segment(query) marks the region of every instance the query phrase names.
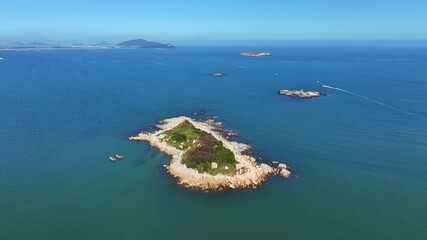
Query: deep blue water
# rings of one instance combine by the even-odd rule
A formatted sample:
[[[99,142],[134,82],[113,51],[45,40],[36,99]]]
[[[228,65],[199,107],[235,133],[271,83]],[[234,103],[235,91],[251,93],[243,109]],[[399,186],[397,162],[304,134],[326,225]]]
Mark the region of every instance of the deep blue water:
[[[192,47],[186,46],[171,50],[149,50],[145,49],[21,51],[1,51],[0,67],[0,239],[274,239],[427,239],[427,47],[276,46]],[[169,158],[143,143],[128,142],[126,138],[162,119],[182,115],[193,116],[198,108],[204,108],[243,136],[237,140],[255,145],[254,153],[266,162],[277,160],[295,167],[293,177],[286,181],[274,176],[262,189],[208,194],[187,190],[175,185],[175,180],[166,174],[161,167]],[[278,89],[298,89],[326,91],[329,97],[307,100],[300,100],[277,95]],[[269,50],[274,56],[263,58],[239,57],[239,51]],[[108,155],[117,153],[125,155],[126,159],[114,164],[107,160]],[[228,77],[214,78],[209,75],[215,72],[229,73]],[[323,83],[352,93],[322,88]]]

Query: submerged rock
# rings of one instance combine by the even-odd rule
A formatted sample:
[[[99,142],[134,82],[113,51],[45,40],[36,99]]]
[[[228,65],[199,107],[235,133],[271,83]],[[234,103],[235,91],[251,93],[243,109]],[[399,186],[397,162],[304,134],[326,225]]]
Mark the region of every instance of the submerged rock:
[[[213,127],[218,128],[216,129],[222,128],[225,124],[223,122],[212,120],[214,119],[209,119],[205,122],[208,124]]]
[[[206,109],[200,109],[196,112],[194,113],[197,115],[204,115],[208,112],[207,111]]]
[[[230,137],[240,137],[240,134],[236,132],[234,132],[230,130],[227,131],[227,136]]]

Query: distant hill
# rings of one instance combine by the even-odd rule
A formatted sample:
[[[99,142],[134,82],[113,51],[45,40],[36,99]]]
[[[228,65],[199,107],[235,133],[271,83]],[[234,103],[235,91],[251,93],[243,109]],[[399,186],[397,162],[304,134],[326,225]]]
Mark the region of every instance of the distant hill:
[[[92,44],[92,45],[97,46],[111,46],[112,44],[105,42],[100,42],[96,44]]]
[[[39,42],[33,42],[25,44],[27,47],[52,47],[52,45],[47,43]]]
[[[96,44],[88,45],[83,43],[65,44],[52,44],[40,42],[32,42],[28,43],[16,42],[11,42],[0,44],[0,49],[60,49],[100,49],[129,48],[175,48],[175,46],[171,44],[165,44],[157,42],[148,41],[143,39],[137,39],[133,40],[122,42],[116,45],[105,42],[100,42]]]
[[[11,42],[6,44],[7,47],[20,48],[45,48],[52,47],[52,45],[50,44],[38,42],[25,43],[17,42]]]
[[[175,48],[175,46],[171,44],[165,44],[157,42],[153,42],[142,39],[134,39],[136,40],[131,40],[119,43],[117,46],[124,47],[144,48]]]

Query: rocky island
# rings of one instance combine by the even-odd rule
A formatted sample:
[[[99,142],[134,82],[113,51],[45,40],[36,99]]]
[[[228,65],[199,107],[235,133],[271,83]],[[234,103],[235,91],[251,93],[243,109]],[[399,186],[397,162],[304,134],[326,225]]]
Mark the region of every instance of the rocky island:
[[[256,57],[270,56],[273,54],[266,52],[241,52],[240,54],[241,56]]]
[[[142,132],[135,136],[129,137],[129,140],[138,141],[147,141],[150,145],[171,156],[172,158],[169,164],[164,166],[168,173],[177,178],[179,184],[185,187],[207,191],[211,190],[218,191],[229,189],[246,188],[256,188],[264,183],[267,179],[270,176],[279,174],[286,178],[290,176],[290,172],[287,169],[286,165],[282,164],[275,167],[262,163],[258,163],[255,158],[247,154],[251,147],[247,144],[229,141],[222,135],[219,126],[222,124],[216,124],[212,120],[204,122],[182,116],[163,120],[156,126],[159,130],[151,133],[147,132]]]
[[[213,73],[212,76],[215,77],[224,77],[229,75],[225,73],[221,73],[217,72],[219,73]]]
[[[300,98],[311,98],[323,96],[324,96],[328,95],[325,93],[314,91],[305,91],[302,89],[300,90],[281,90],[277,93],[280,95],[283,95],[288,96]]]

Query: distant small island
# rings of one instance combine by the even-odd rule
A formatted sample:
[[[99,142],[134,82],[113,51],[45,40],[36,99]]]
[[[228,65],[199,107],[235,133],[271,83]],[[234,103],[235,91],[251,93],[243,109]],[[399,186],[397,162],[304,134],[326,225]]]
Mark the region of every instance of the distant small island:
[[[175,48],[175,46],[171,44],[165,44],[157,42],[148,41],[143,39],[134,39],[136,40],[131,40],[119,43],[115,46],[125,47],[138,48]]]
[[[212,76],[215,77],[224,77],[229,75],[225,73],[221,73],[217,72],[219,73],[213,73]]]
[[[241,52],[240,55],[243,56],[256,57],[271,56],[272,54],[268,52]]]
[[[323,96],[324,96],[328,95],[325,93],[314,91],[305,91],[302,89],[300,90],[281,90],[277,93],[280,95],[283,95],[288,96],[300,98],[311,98]]]
[[[173,176],[177,178],[179,184],[185,187],[207,191],[210,190],[219,191],[228,189],[247,188],[256,188],[261,185],[267,180],[268,176],[279,174],[286,178],[290,176],[290,172],[285,164],[280,164],[275,167],[262,163],[258,163],[255,158],[245,153],[250,149],[250,145],[230,141],[222,136],[220,128],[221,124],[212,120],[204,121],[197,121],[184,116],[162,120],[157,126],[160,130],[152,133],[142,132],[135,136],[129,138],[129,140],[138,141],[146,141],[152,146],[156,147],[165,153],[172,156],[172,159],[168,165],[164,165],[165,169]]]
[[[37,42],[25,43],[15,42],[4,44],[0,46],[0,50],[24,50],[28,49],[29,50],[34,49],[38,50],[55,49],[105,49],[128,48],[144,48],[167,49],[171,49],[176,47],[171,44],[167,43],[167,44],[156,42],[149,41],[142,39],[133,39],[135,40],[130,40],[118,43],[119,44],[110,44],[106,42],[102,42],[94,44],[85,44],[81,43],[67,44],[52,44]]]

